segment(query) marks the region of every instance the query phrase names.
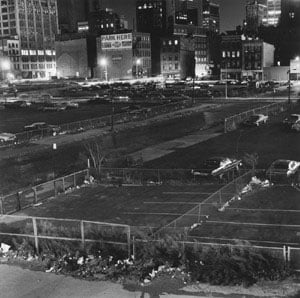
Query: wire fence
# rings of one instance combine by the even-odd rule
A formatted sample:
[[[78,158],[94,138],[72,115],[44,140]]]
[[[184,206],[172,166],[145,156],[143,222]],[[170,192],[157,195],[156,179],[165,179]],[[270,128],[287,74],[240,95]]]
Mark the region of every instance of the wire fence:
[[[120,130],[122,130],[122,124],[124,129],[127,122],[136,122],[141,121],[161,115],[191,107],[195,105],[193,100],[186,100],[174,103],[170,103],[163,105],[140,109],[118,114],[103,116],[102,117],[84,120],[70,123],[62,124],[55,128],[48,127],[46,128],[22,132],[16,134],[16,139],[12,141],[6,142],[0,145],[0,147],[10,146],[14,144],[18,144],[36,140],[52,136],[58,134],[73,134],[78,133],[89,130],[109,127],[116,124],[118,125]]]
[[[1,214],[10,214],[16,212],[33,205],[37,204],[42,201],[51,197],[54,197],[61,193],[64,193],[73,189],[79,186],[83,185],[84,181],[89,174],[89,170],[84,170],[82,171],[76,172],[69,175],[52,180],[38,185],[14,192],[6,196],[0,197],[0,210]]]
[[[95,243],[105,244],[120,247],[120,249],[127,251],[128,255],[130,255],[130,240],[131,236],[130,231],[130,226],[126,225],[100,222],[65,219],[17,216],[8,215],[4,215],[0,217],[0,236],[4,242],[7,239],[18,238],[18,237],[30,239],[32,241],[34,241],[34,245],[37,252],[47,244],[42,241],[61,241],[69,243],[78,243],[83,250],[87,245]]]
[[[221,174],[215,177],[209,175],[205,176],[205,172],[208,173],[208,169],[198,169],[195,171],[191,169],[156,169],[134,168],[102,168],[99,179],[101,184],[124,185],[159,185],[163,184],[176,185],[184,185],[204,183],[206,181],[221,184],[226,184],[247,171],[243,169],[233,169],[225,171]],[[204,176],[200,177],[199,172],[203,172]],[[95,175],[99,175],[94,171]]]
[[[261,107],[256,108],[230,117],[225,119],[224,124],[224,129],[225,133],[236,130],[241,123],[245,120],[249,118],[250,116],[258,114],[262,114],[270,116],[272,115],[276,115],[285,111],[290,107],[290,104],[286,102],[281,102],[279,103],[275,103]]]
[[[188,228],[198,224],[205,220],[210,213],[217,208],[220,207],[234,197],[240,194],[242,190],[250,181],[253,175],[253,171],[249,171],[244,174],[223,187],[193,208],[186,213],[177,218],[160,229],[153,234],[157,237],[162,237],[162,235],[169,235],[173,233],[178,233],[178,230]]]

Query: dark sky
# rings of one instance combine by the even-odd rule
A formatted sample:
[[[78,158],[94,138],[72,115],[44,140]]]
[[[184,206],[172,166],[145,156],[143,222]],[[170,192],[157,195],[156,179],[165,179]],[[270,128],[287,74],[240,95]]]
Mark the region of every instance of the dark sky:
[[[221,18],[221,31],[233,29],[238,25],[241,25],[245,15],[245,4],[246,0],[214,0],[213,2],[220,4]],[[102,0],[103,6],[114,9],[117,13],[125,15],[129,22],[131,27],[132,20],[135,16],[135,0]]]

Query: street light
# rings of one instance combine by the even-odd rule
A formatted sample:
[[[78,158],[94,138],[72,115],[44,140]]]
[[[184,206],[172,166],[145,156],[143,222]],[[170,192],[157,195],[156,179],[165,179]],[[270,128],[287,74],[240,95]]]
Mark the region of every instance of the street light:
[[[5,59],[3,60],[2,60],[0,64],[2,72],[2,78],[4,81],[5,77],[5,71],[9,71],[11,66],[10,63],[10,61],[6,59]]]
[[[107,65],[108,67],[108,62],[106,58],[101,58],[100,63],[100,65],[104,68],[105,80],[108,81],[108,70]]]
[[[136,78],[138,78],[139,74],[139,66],[140,66],[142,62],[140,58],[139,57],[136,61]]]

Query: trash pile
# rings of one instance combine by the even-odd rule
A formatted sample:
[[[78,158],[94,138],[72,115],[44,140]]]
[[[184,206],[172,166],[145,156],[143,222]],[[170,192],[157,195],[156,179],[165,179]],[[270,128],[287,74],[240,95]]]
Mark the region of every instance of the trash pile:
[[[239,201],[242,200],[242,195],[244,195],[248,193],[262,188],[266,188],[271,186],[272,185],[269,180],[267,180],[263,181],[258,178],[255,176],[254,176],[249,183],[241,190],[240,194],[234,196],[221,207],[217,210],[220,212],[224,212],[234,201],[239,200]]]

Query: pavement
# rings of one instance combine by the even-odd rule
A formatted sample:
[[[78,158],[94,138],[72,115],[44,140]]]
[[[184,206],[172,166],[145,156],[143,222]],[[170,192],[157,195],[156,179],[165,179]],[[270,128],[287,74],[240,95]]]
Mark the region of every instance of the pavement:
[[[152,146],[146,148],[129,155],[135,160],[139,160],[138,159],[142,158],[143,162],[148,162],[159,158],[174,152],[179,149],[183,149],[200,143],[219,136],[223,133],[215,132],[220,129],[215,128],[213,129],[205,130],[176,139],[165,142]]]

